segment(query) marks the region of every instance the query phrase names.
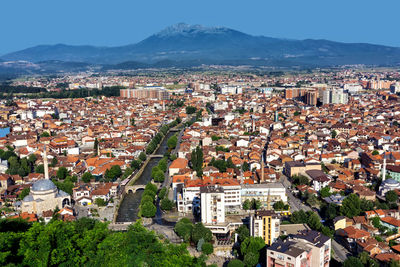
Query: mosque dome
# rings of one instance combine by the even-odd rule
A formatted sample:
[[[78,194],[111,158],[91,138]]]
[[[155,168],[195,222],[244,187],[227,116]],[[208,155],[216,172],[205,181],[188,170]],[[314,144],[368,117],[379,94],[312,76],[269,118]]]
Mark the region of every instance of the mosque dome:
[[[32,191],[45,191],[57,189],[57,188],[54,183],[51,180],[47,179],[41,179],[33,183],[32,187]]]

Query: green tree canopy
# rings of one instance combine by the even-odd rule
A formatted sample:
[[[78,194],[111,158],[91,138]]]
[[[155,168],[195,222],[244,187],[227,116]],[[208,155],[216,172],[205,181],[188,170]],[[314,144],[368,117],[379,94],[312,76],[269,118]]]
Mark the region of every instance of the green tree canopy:
[[[361,207],[360,206],[361,202],[359,197],[355,194],[350,194],[343,200],[342,205],[340,208],[340,210],[341,214],[347,217],[352,218],[359,215],[361,211]]]

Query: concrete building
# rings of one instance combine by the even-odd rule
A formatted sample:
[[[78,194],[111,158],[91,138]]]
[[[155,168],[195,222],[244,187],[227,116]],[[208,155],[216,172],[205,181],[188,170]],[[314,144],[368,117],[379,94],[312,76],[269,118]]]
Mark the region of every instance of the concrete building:
[[[241,184],[241,202],[248,200],[256,199],[261,201],[263,207],[267,208],[268,204],[271,206],[276,202],[282,201],[287,204],[287,197],[285,187],[280,183],[268,183],[264,184]]]
[[[216,186],[207,186],[200,189],[201,197],[201,219],[203,224],[217,224],[225,222],[225,213],[224,196],[224,192],[223,188]]]
[[[266,258],[267,267],[282,266],[301,267],[305,266],[320,267],[325,267],[329,266],[331,249],[331,239],[319,232],[307,230],[308,231],[302,231],[298,234],[290,236],[283,241],[279,240],[267,248]]]
[[[270,245],[276,241],[279,237],[280,233],[280,218],[278,214],[271,210],[259,210],[254,215],[250,216],[250,221],[249,226],[250,232],[250,236],[256,237],[260,237],[264,240],[266,245]]]
[[[169,93],[164,87],[154,86],[145,86],[147,87],[143,87],[132,89],[121,89],[120,92],[120,97],[131,98],[148,99],[167,100],[169,99]]]

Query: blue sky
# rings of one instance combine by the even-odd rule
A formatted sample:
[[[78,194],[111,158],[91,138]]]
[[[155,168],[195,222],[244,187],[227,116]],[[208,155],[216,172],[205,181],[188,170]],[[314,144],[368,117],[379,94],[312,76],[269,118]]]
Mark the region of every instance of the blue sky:
[[[251,34],[294,39],[326,39],[347,42],[366,42],[400,47],[400,21],[398,15],[400,8],[400,0],[385,0],[379,1],[363,0],[236,0],[114,0],[0,0],[0,55],[9,52],[41,44],[84,44],[104,46],[114,46],[135,43],[168,26],[181,22],[211,26],[224,26]]]

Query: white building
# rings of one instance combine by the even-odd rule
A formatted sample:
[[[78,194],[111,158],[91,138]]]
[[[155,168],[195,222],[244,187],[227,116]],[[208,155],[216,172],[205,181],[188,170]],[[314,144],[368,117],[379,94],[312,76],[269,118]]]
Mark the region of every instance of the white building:
[[[287,204],[287,197],[285,187],[280,183],[267,183],[265,184],[245,184],[241,185],[241,199],[242,203],[247,199],[251,201],[253,199],[260,200],[264,207],[268,207],[268,200],[271,206],[276,202],[282,201]]]
[[[201,219],[203,224],[219,224],[225,222],[225,210],[224,191],[222,187],[216,186],[208,186],[200,188],[201,198]]]

